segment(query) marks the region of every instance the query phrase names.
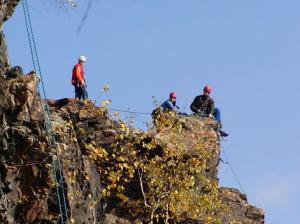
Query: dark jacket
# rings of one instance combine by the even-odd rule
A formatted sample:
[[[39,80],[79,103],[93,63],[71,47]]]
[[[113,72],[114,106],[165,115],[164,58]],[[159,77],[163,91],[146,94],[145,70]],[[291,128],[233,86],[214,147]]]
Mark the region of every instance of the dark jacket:
[[[196,96],[192,103],[190,107],[191,110],[195,113],[201,112],[205,114],[204,115],[208,116],[209,114],[213,115],[215,107],[214,108],[214,103],[213,99],[208,96],[202,95],[198,95],[200,96]]]

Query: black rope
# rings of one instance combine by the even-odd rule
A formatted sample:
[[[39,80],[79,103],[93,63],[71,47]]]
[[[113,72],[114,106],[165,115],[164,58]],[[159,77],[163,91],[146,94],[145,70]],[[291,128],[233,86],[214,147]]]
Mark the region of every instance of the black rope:
[[[151,113],[144,112],[132,111],[128,110],[116,109],[111,108],[108,110],[116,112],[120,112],[134,114],[147,115],[151,115]]]
[[[230,169],[235,179],[239,186],[241,191],[242,191],[243,194],[245,194],[245,191],[238,177],[231,164],[229,160],[229,157],[228,157],[226,152],[223,148],[222,151],[226,159],[226,162],[223,161],[224,164],[228,165],[228,166]]]

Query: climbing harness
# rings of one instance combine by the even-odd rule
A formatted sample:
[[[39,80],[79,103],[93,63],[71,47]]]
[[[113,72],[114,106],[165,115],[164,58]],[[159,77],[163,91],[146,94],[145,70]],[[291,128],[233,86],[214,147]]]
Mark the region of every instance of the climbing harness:
[[[52,154],[52,162],[53,164],[52,169],[55,179],[56,190],[57,196],[60,215],[60,224],[69,224],[68,217],[68,212],[65,192],[63,184],[63,177],[61,168],[61,164],[58,151],[57,149],[55,140],[53,136],[53,131],[51,123],[51,115],[48,103],[42,74],[38,55],[31,21],[27,0],[22,0],[22,3],[25,21],[26,28],[31,54],[34,70],[38,72],[40,76],[40,80],[42,85],[42,92],[39,87],[38,86],[38,91],[41,98],[40,101],[41,102],[42,110],[45,122],[45,130],[47,135],[49,139],[49,144],[51,149],[55,148],[55,153]],[[44,104],[42,100],[43,96],[44,100]],[[41,96],[41,92],[42,94],[42,98]]]

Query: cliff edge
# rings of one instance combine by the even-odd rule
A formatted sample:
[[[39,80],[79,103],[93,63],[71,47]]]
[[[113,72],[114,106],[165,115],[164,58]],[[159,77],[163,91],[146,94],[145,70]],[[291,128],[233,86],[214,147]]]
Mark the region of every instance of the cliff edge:
[[[55,177],[53,170],[53,158],[60,158],[63,183],[62,187],[66,197],[68,223],[214,223],[231,224],[235,223],[250,224],[264,224],[264,214],[262,210],[248,204],[246,196],[235,189],[219,187],[217,173],[220,152],[220,148],[217,124],[212,120],[186,116],[172,116],[158,128],[152,128],[145,132],[129,127],[115,115],[111,115],[105,107],[97,107],[91,102],[78,102],[72,99],[49,100],[52,130],[51,135],[55,139],[52,145],[45,128],[44,102],[42,102],[36,89],[40,79],[33,73],[8,80],[0,77],[0,176],[0,223],[56,223],[60,220]]]

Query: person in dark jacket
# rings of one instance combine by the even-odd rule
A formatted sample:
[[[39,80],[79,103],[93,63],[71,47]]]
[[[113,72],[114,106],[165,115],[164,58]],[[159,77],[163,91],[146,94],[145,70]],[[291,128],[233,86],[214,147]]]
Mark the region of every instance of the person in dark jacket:
[[[214,101],[210,96],[211,90],[212,92],[212,87],[208,85],[204,87],[203,91],[203,95],[196,96],[191,105],[190,108],[194,113],[200,116],[213,118],[214,119],[218,121],[221,125],[221,113],[219,109],[217,108],[215,108]],[[228,135],[227,133],[221,130],[219,131],[222,137],[227,137]]]

